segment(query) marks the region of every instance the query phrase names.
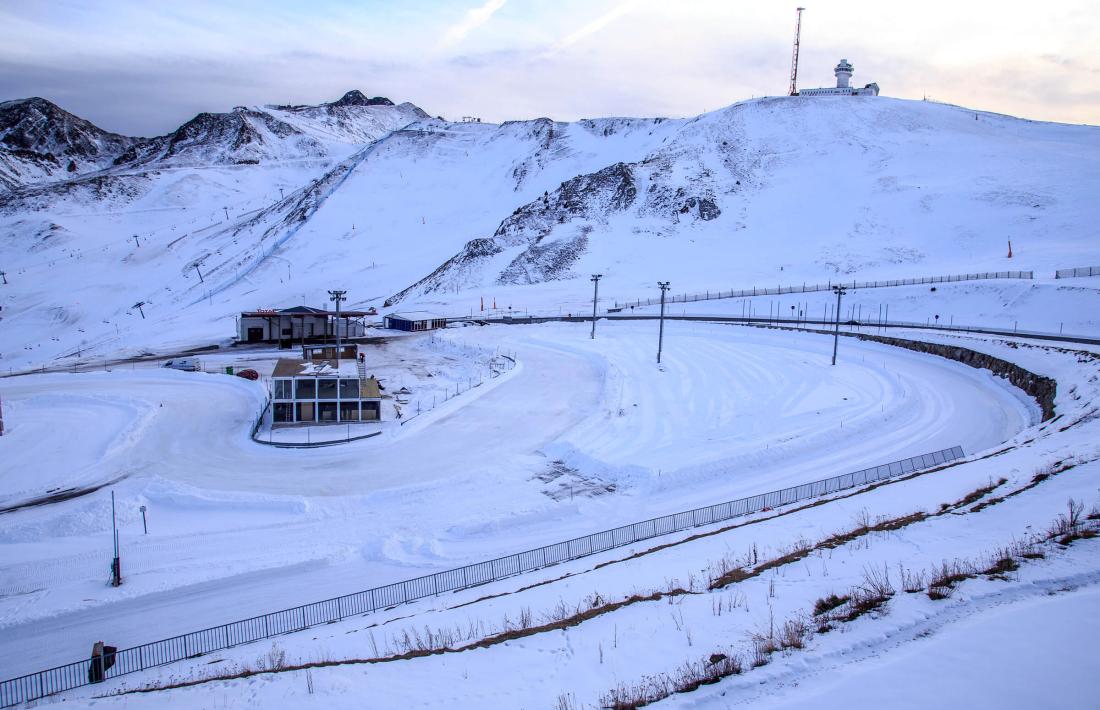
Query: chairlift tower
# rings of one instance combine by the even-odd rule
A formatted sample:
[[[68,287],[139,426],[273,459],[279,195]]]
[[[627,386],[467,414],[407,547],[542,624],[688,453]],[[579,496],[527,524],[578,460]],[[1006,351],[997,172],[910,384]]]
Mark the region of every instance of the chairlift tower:
[[[797,77],[799,53],[801,18],[802,11],[806,8],[798,7],[797,12],[796,32],[794,40],[789,91],[788,96],[794,96],[798,95],[797,86]]]

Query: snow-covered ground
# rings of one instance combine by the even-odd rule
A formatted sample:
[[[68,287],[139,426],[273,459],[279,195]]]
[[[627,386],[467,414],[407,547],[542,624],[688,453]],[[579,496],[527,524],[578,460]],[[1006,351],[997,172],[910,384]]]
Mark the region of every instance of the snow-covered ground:
[[[886,697],[928,706],[925,677],[936,675],[956,700],[1001,707],[1088,705],[1095,654],[1053,653],[1086,647],[1100,588],[1100,548],[1094,538],[1044,549],[1001,580],[978,574],[941,601],[900,591],[903,568],[912,574],[958,558],[980,565],[998,548],[1039,533],[1074,500],[1099,506],[1100,348],[958,333],[891,330],[890,335],[964,346],[1057,380],[1056,420],[1043,422],[1038,404],[1003,379],[943,358],[844,337],[835,368],[830,335],[702,322],[666,321],[660,366],[655,321],[579,323],[455,327],[363,343],[369,368],[387,387],[379,436],[320,449],[279,449],[248,437],[267,400],[267,384],[224,375],[225,366],[270,372],[280,350],[229,345],[241,310],[327,303],[327,288],[347,288],[353,307],[399,302],[448,314],[591,314],[589,273],[602,273],[600,308],[653,295],[659,278],[678,292],[1022,269],[1038,278],[851,291],[842,306],[856,318],[981,325],[1097,336],[1100,279],[1053,280],[1054,268],[1097,264],[1098,128],[1033,123],[939,104],[890,100],[752,100],[695,118],[455,124],[352,96],[321,107],[265,107],[195,118],[176,141],[154,139],[111,168],[12,191],[0,200],[4,277],[0,300],[0,387],[5,425],[0,460],[0,680],[82,658],[97,639],[123,647],[515,552],[622,524],[961,445],[967,462],[796,510],[771,510],[699,538],[680,533],[504,581],[144,672],[56,699],[78,706],[196,707],[409,706],[596,707],[607,694],[720,652],[748,658],[750,640],[883,569],[898,591],[885,606],[750,671],[665,702],[674,706],[858,707]],[[452,651],[422,657],[253,676],[146,694],[95,698],[99,693],[231,673],[285,653],[288,663],[372,659],[402,653],[443,629]],[[824,293],[670,305],[680,315],[828,314],[834,296]],[[729,567],[751,567],[862,524],[921,513],[892,531],[858,534],[737,582],[711,585]],[[166,369],[155,355],[209,345],[197,374]],[[124,585],[110,588],[111,491],[117,499]],[[655,592],[558,629],[527,627]],[[264,136],[244,153],[224,152],[229,128]],[[951,505],[984,486],[989,506]],[[511,640],[458,650],[508,630]]]
[[[781,510],[758,516],[761,521],[697,539],[674,536],[466,591],[276,639],[275,648],[291,663],[381,657],[407,650],[405,638],[444,630],[469,642],[520,626],[528,609],[536,625],[560,613],[682,587],[692,593],[632,603],[565,629],[542,631],[484,648],[371,665],[355,664],[205,683],[191,688],[102,699],[94,702],[157,707],[188,707],[221,703],[244,706],[350,706],[361,703],[364,688],[380,706],[553,706],[561,695],[590,708],[609,690],[717,653],[747,655],[751,634],[767,634],[770,626],[812,609],[817,599],[861,584],[868,570],[882,569],[898,591],[882,610],[813,639],[805,649],[776,654],[770,664],[669,702],[675,706],[722,707],[738,703],[809,704],[845,707],[895,684],[915,698],[930,697],[927,681],[905,673],[961,654],[984,639],[1008,638],[1008,643],[983,648],[980,664],[946,669],[944,683],[964,697],[984,697],[994,706],[1024,707],[1037,690],[1018,696],[1020,683],[1063,681],[1043,697],[1051,707],[1078,707],[1089,698],[1088,678],[1096,667],[1090,654],[1071,652],[1089,637],[1088,627],[1072,621],[1093,609],[1100,577],[1100,550],[1095,539],[1042,547],[1044,559],[1026,560],[1003,580],[980,576],[960,583],[947,601],[902,592],[902,571],[924,573],[926,582],[939,564],[964,559],[984,569],[1002,548],[1046,529],[1072,499],[1084,502],[1086,511],[1099,504],[1095,395],[1100,382],[1096,356],[973,337],[944,336],[1059,378],[1058,421],[1032,425],[992,456],[972,456],[971,462],[791,513]],[[741,565],[754,556],[761,562],[866,523],[920,512],[932,516],[896,530],[868,533],[784,564],[756,577],[710,590],[707,581],[729,565]],[[259,665],[273,648],[266,642],[224,651],[122,680],[102,690],[166,683]],[[976,674],[975,668],[1007,673],[1027,642],[1044,644],[1038,658],[1010,680]],[[239,603],[239,586],[218,584],[220,607],[233,617]],[[72,632],[76,618],[61,616],[37,624],[41,634]],[[976,501],[998,500],[987,507],[949,504],[986,485],[994,489]],[[201,585],[184,597],[170,593],[171,609],[194,611]],[[102,622],[121,631],[128,616],[122,603]],[[33,655],[33,642],[15,625],[4,630]],[[283,571],[276,579],[301,591],[309,587]],[[79,705],[97,693],[84,688],[66,697]],[[748,329],[710,326],[719,339],[724,330],[759,335]],[[274,578],[256,577],[271,599]],[[326,581],[323,568],[311,567],[312,582]],[[856,343],[844,342],[842,352],[851,360]],[[684,365],[670,358],[663,376]],[[152,596],[137,608],[152,614]],[[172,632],[173,619],[162,619],[164,634]],[[1036,485],[1036,473],[1056,472]],[[1022,632],[1040,625],[1043,630],[1034,637]],[[365,574],[360,581],[381,582],[383,578]],[[527,546],[519,538],[510,549]]]
[[[107,623],[122,646],[149,640],[142,616],[127,609],[167,605],[185,613],[161,624],[160,636],[309,601],[328,596],[532,547],[621,523],[821,478],[955,445],[974,455],[1009,440],[1038,421],[1038,408],[1018,392],[985,371],[872,343],[845,342],[837,369],[827,366],[832,344],[827,336],[708,324],[667,324],[663,365],[654,363],[655,324],[601,324],[595,341],[584,324],[469,328],[418,337],[470,344],[447,352],[515,349],[521,365],[500,382],[454,399],[451,407],[367,441],[299,452],[273,449],[248,441],[247,433],[264,397],[262,385],[233,377],[159,369],[29,376],[12,380],[7,394],[13,428],[10,467],[26,477],[6,498],[9,505],[64,486],[91,485],[124,476],[116,485],[127,583],[104,597],[102,584],[110,553],[109,499],[105,490],[65,504],[19,511],[5,520],[2,616],[7,641],[0,649],[5,666],[25,670],[69,660],[83,644],[64,643],[47,628],[70,640],[76,627],[99,630]],[[55,437],[48,404],[65,396],[85,398],[103,409],[120,400],[128,404],[92,439]],[[79,471],[70,468],[91,447],[98,457]],[[141,535],[141,505],[147,506],[151,535]]]

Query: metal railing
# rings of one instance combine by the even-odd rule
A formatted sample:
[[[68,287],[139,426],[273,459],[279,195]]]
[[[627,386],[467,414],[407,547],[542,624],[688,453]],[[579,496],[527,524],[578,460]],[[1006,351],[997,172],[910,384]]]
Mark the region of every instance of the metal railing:
[[[854,289],[879,288],[993,279],[1033,279],[1033,271],[1004,271],[890,280],[858,282],[854,280],[850,282],[843,281],[801,285],[768,287],[754,287],[749,289],[722,291],[708,291],[692,294],[679,294],[666,297],[666,303],[680,303],[722,299],[828,291],[837,286]],[[660,303],[659,297],[622,302],[615,301],[615,308],[648,306]]]
[[[644,520],[527,551],[258,616],[122,650],[115,652],[113,665],[103,673],[103,678],[112,678],[229,648],[383,609],[448,592],[462,590],[676,532],[732,519],[948,463],[965,457],[962,447],[954,447],[849,473],[718,504]],[[0,682],[0,707],[6,707],[91,684],[92,664],[88,659]]]
[[[1100,266],[1092,267],[1081,267],[1062,269],[1056,270],[1055,275],[1056,279],[1081,277],[1100,276]]]

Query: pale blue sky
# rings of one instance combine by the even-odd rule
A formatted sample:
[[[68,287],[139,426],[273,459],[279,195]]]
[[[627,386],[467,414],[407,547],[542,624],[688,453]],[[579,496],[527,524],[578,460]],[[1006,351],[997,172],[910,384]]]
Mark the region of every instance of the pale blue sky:
[[[795,3],[730,0],[496,0],[397,2],[150,1],[0,0],[0,100],[40,95],[113,131],[146,135],[167,133],[199,111],[225,111],[238,104],[311,103],[334,99],[351,88],[415,104],[448,118],[475,115],[494,121],[545,116],[564,120],[603,115],[691,115],[755,95],[782,95],[787,89]],[[1100,124],[1100,13],[1094,0],[1050,0],[1044,4],[976,1],[876,2],[869,0],[805,0],[800,87],[831,85],[833,64],[844,56],[856,66],[855,83],[879,82],[885,95],[936,99],[1038,119]]]

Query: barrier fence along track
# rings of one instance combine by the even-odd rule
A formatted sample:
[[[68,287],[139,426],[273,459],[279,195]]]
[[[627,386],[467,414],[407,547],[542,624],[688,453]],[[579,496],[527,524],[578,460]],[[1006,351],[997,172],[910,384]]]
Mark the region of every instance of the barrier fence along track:
[[[748,289],[673,295],[666,298],[666,303],[682,303],[709,300],[828,291],[837,286],[854,289],[877,288],[996,279],[1034,279],[1033,271],[1005,271],[891,280],[859,282],[843,282],[820,284],[803,284],[799,286],[755,287]],[[653,298],[614,303],[616,308],[655,305],[661,302],[659,298]]]
[[[1081,277],[1100,276],[1100,266],[1092,267],[1080,267],[1057,270],[1055,274],[1056,279]]]
[[[862,470],[723,503],[641,521],[527,551],[226,624],[115,652],[114,665],[103,674],[107,679],[249,643],[448,592],[462,590],[679,531],[736,518],[955,461],[965,456],[961,446],[954,447]],[[0,682],[0,707],[6,707],[90,684],[90,660],[84,660]]]

